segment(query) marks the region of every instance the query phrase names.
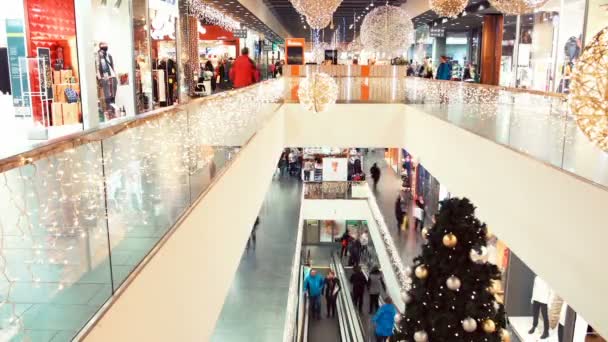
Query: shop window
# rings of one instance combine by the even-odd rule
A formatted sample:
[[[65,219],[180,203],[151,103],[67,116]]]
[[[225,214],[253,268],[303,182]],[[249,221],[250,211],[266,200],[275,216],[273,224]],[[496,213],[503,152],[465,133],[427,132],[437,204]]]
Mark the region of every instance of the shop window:
[[[135,75],[134,79],[135,91],[136,113],[142,113],[153,109],[153,97],[152,66],[150,60],[150,38],[148,21],[147,0],[133,0],[132,6],[133,10],[133,47],[135,59]]]
[[[152,83],[153,99],[155,106],[163,107],[173,105],[177,100],[178,93],[177,82],[177,56],[176,33],[176,27],[178,12],[176,1],[150,0],[149,5],[149,18],[151,42],[152,70]]]
[[[94,58],[98,101],[99,122],[103,122],[115,118],[135,114],[133,79],[133,40],[123,38],[124,34],[131,31],[130,5],[128,1],[104,3],[95,0],[91,0],[94,23],[92,51],[86,52]]]
[[[501,86],[514,86],[514,55],[516,42],[517,20],[517,16],[505,16],[504,21],[501,62],[500,83]]]

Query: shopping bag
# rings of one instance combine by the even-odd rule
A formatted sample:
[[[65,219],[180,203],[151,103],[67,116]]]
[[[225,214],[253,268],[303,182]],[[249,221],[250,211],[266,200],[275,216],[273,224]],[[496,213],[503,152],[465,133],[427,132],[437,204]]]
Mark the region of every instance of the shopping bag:
[[[401,229],[404,231],[407,231],[408,227],[408,218],[406,215],[403,220]]]

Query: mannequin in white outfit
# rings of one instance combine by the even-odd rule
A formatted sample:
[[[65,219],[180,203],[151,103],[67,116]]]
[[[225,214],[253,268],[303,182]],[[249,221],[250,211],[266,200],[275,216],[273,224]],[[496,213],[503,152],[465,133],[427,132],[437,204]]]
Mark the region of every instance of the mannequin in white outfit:
[[[533,319],[533,325],[528,334],[533,334],[537,327],[540,314],[542,313],[543,317],[543,333],[540,338],[545,340],[549,335],[549,328],[548,307],[548,303],[550,303],[552,295],[551,290],[545,282],[540,277],[536,276],[534,282],[532,297]]]

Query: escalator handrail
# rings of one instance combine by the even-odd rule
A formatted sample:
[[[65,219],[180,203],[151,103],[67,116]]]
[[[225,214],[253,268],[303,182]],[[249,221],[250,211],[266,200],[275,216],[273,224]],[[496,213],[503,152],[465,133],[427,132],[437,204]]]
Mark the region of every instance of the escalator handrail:
[[[341,341],[344,342],[350,341],[348,333],[348,323],[346,319],[345,310],[344,304],[340,296],[340,300],[337,300],[336,307],[336,312],[337,310],[339,328]],[[332,269],[337,270],[336,265],[334,260],[332,258],[331,263]],[[342,287],[339,291],[342,292]]]
[[[348,281],[344,272],[344,269],[340,260],[338,256],[334,255],[334,263],[337,275],[342,285],[341,297],[346,307],[346,315],[349,324],[350,340],[353,341],[361,342],[365,341],[365,337],[363,333],[362,323],[359,316],[354,307],[353,301],[349,290],[343,290],[347,287]]]
[[[308,299],[305,293],[302,289],[304,281],[304,267],[303,265],[299,267],[300,274],[298,280],[298,306],[296,326],[296,332],[293,337],[294,337],[294,342],[307,342],[308,324]]]

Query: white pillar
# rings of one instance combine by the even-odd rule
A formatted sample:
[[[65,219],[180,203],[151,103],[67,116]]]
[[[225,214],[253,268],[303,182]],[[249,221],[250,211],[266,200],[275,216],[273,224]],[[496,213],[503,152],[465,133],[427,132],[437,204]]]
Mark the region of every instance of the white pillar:
[[[99,126],[97,83],[94,59],[93,34],[92,1],[88,0],[84,1],[75,1],[78,58],[82,108],[84,129],[94,128]]]

